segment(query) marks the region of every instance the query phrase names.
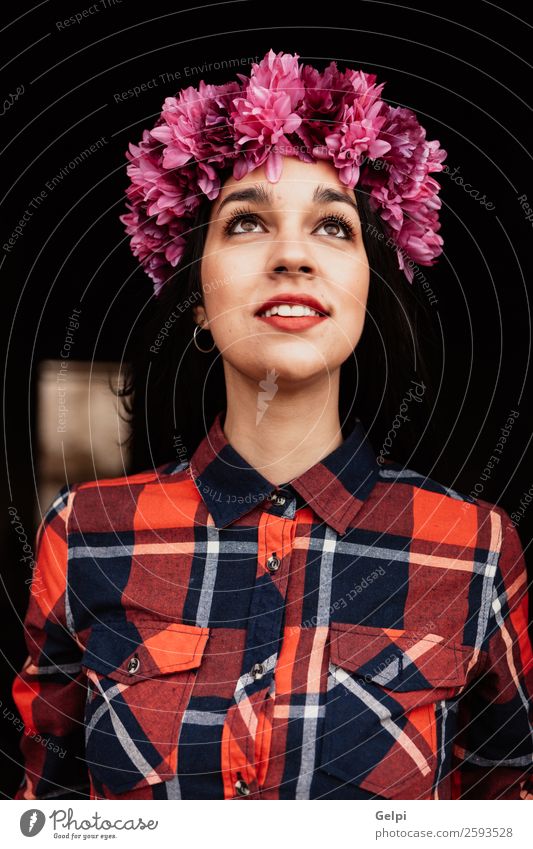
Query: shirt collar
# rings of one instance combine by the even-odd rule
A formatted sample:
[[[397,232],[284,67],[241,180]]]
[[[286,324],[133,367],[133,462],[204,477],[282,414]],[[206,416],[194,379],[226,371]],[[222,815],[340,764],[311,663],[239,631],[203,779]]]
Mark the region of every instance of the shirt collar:
[[[351,433],[339,447],[298,477],[290,480],[290,484],[319,516],[339,533],[343,534],[376,483],[379,466],[360,419],[356,419],[356,423]],[[267,500],[278,487],[266,479],[235,450],[226,438],[223,428],[225,413],[224,409],[217,414],[209,431],[198,446],[191,459],[190,472],[202,498],[218,529],[226,527],[259,504]]]

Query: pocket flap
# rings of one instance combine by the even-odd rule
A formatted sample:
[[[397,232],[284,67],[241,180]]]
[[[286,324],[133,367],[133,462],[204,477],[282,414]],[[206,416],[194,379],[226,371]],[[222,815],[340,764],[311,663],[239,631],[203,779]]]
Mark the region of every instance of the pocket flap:
[[[123,683],[132,684],[138,681],[194,668],[200,665],[210,632],[210,628],[164,621],[159,619],[141,619],[134,622],[116,621],[95,623],[92,627],[85,651],[81,660],[82,666]]]
[[[372,682],[396,691],[408,691],[442,687],[453,687],[463,685],[467,679],[468,659],[473,655],[473,648],[438,634],[421,630],[409,630],[393,629],[338,622],[330,622],[330,654],[331,662],[362,677],[368,682]]]

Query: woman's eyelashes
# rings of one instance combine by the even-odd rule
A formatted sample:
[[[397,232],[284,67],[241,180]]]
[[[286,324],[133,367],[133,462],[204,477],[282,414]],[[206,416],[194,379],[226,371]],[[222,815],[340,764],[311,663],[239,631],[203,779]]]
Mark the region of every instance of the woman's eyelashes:
[[[336,233],[327,232],[326,235],[351,241],[355,238],[356,231],[349,219],[341,213],[323,215],[320,223],[321,227],[336,228]],[[235,210],[228,220],[225,223],[223,229],[224,236],[240,235],[240,234],[256,232],[253,228],[238,230],[235,229],[237,224],[260,223],[260,217],[248,209],[240,208]],[[344,230],[344,236],[341,234]]]

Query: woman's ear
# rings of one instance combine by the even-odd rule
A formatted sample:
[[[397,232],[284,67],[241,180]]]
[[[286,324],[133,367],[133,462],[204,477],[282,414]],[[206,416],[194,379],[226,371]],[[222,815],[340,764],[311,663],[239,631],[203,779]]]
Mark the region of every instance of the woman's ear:
[[[200,305],[201,306],[193,306],[193,314],[195,323],[202,325],[207,321],[207,318],[204,307]]]

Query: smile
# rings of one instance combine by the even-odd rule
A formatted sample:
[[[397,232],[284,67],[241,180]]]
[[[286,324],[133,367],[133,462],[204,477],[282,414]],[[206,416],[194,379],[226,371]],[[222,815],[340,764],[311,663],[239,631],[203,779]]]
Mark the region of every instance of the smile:
[[[260,320],[275,328],[286,331],[303,331],[316,325],[326,320],[327,316],[319,313],[308,306],[276,305],[263,313],[259,313],[255,316]]]
[[[269,317],[275,315],[286,317],[292,316],[299,317],[311,315],[316,316],[320,316],[319,312],[305,305],[297,305],[281,304],[279,305],[275,305],[264,312],[258,314],[259,318],[264,316]]]

